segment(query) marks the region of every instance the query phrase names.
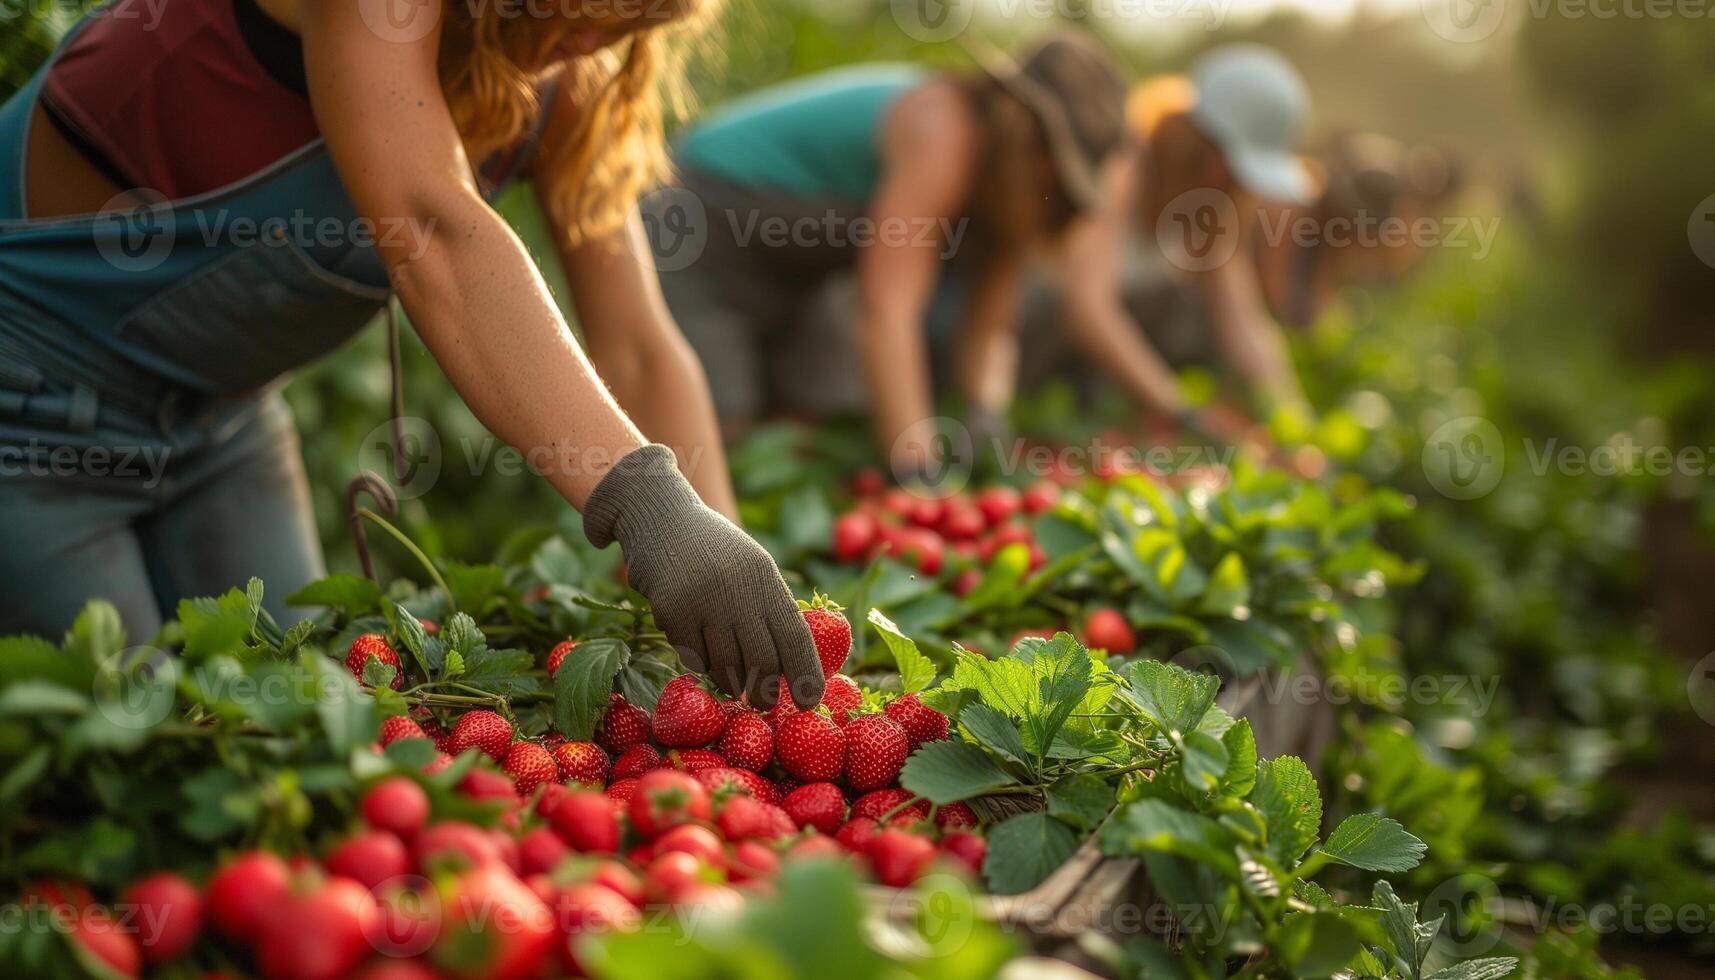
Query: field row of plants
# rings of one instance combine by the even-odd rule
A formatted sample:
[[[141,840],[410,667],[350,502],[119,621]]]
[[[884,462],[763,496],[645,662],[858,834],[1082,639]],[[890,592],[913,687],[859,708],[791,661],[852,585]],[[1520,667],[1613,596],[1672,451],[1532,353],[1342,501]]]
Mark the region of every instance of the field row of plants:
[[[681,669],[641,599],[572,526],[519,532],[491,565],[424,562],[418,575],[386,585],[341,574],[290,598],[315,615],[284,630],[260,606],[263,585],[183,604],[178,619],[144,646],[129,646],[110,607],[94,603],[64,642],[4,640],[1,850],[29,881],[19,902],[62,926],[6,932],[0,957],[34,974],[256,972],[266,976],[532,976],[545,971],[641,977],[669,958],[681,976],[822,973],[822,948],[788,926],[846,936],[849,975],[989,976],[1026,947],[1031,930],[974,917],[984,895],[1029,895],[1084,846],[1139,867],[1161,916],[1086,942],[1106,972],[1168,976],[1502,977],[1515,969],[1511,957],[1452,958],[1433,948],[1438,929],[1386,882],[1420,865],[1426,845],[1392,817],[1371,809],[1327,819],[1312,760],[1261,751],[1251,723],[1217,703],[1222,682],[1362,656],[1361,608],[1410,570],[1374,544],[1374,523],[1402,505],[1388,494],[1339,498],[1303,481],[1241,467],[1225,488],[1121,472],[934,500],[887,491],[863,473],[847,514],[822,513],[797,489],[781,497],[776,543],[827,579],[800,583],[829,686],[816,711],[726,701]],[[881,943],[848,921],[920,890],[910,943]],[[875,540],[854,552],[835,529],[856,514]],[[1231,654],[1181,665],[1167,661],[1198,646]],[[962,909],[967,927],[955,942],[941,927]],[[947,547],[940,569],[923,565],[934,541]]]

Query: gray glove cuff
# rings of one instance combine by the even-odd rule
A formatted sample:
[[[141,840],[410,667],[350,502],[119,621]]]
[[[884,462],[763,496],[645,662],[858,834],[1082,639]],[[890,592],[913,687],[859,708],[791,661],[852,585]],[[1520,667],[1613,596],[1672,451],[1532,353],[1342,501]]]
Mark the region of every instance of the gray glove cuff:
[[[700,498],[678,469],[673,451],[667,446],[651,443],[621,458],[601,480],[586,502],[583,514],[586,538],[597,548],[604,548],[617,539],[623,546],[639,530],[664,523],[671,515],[702,506]]]

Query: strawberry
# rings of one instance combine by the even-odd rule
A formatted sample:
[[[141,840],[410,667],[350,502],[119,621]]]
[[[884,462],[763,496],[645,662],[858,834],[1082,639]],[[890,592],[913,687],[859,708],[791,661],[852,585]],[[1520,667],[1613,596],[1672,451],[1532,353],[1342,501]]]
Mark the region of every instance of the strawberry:
[[[721,862],[724,851],[723,839],[708,828],[698,824],[680,824],[669,829],[653,842],[652,853],[656,855],[677,851],[688,853],[711,865]],[[720,822],[717,815],[717,827]]]
[[[615,780],[639,777],[645,773],[667,765],[658,750],[647,744],[641,744],[624,751],[614,762],[611,775]]]
[[[840,670],[849,656],[852,644],[852,630],[849,622],[843,614],[843,608],[817,592],[810,603],[800,603],[801,612],[808,626],[822,666],[824,677],[831,676]]]
[[[425,735],[430,738],[439,752],[451,755],[451,734],[431,719],[420,723]]]
[[[728,760],[717,752],[706,749],[687,749],[685,750],[669,750],[668,755],[670,767],[683,771],[693,773],[700,770],[727,766]]]
[[[245,943],[254,941],[265,921],[291,894],[291,873],[286,863],[276,855],[262,851],[251,851],[236,856],[220,868],[206,884],[205,899],[210,919],[217,930],[229,938]]]
[[[596,732],[596,741],[615,756],[648,741],[652,735],[648,712],[631,703],[618,693],[611,693],[609,699],[609,706]]]
[[[780,807],[760,801],[751,796],[740,794],[729,797],[724,801],[716,818],[716,824],[725,838],[735,842],[754,839],[775,840],[796,832],[796,825]]]
[[[369,939],[380,922],[380,913],[371,895],[361,884],[335,876],[310,891],[290,897],[262,926],[254,952],[259,974],[267,978],[290,977],[296,980],[336,979],[349,976],[372,951]]]
[[[716,699],[699,685],[697,678],[689,674],[679,676],[667,684],[660,696],[653,720],[654,736],[660,744],[671,747],[686,748],[703,747],[714,741],[720,734],[726,719]]]
[[[564,782],[598,785],[604,784],[607,780],[609,765],[607,756],[600,748],[589,742],[573,741],[563,743],[553,749],[552,755],[558,769],[559,778]]]
[[[881,714],[859,716],[845,726],[846,756],[844,766],[845,784],[854,790],[865,791],[881,788],[896,781],[910,751],[908,737],[902,728]]]
[[[985,575],[980,568],[973,566],[964,569],[956,576],[951,585],[951,590],[956,597],[965,598],[979,586]]]
[[[799,711],[791,695],[790,686],[783,676],[780,681],[776,703],[765,713],[765,719],[777,732],[782,722]]]
[[[572,853],[569,845],[553,830],[547,827],[536,827],[524,834],[518,841],[522,871],[527,875],[547,873],[555,869],[568,854]]]
[[[381,726],[379,741],[384,747],[406,738],[428,738],[427,734],[417,722],[405,716],[393,716],[386,719]]]
[[[511,746],[502,768],[513,778],[518,794],[523,795],[528,794],[541,784],[554,782],[558,778],[559,770],[553,755],[536,742],[521,741]]]
[[[512,742],[514,732],[511,724],[496,712],[480,709],[467,712],[455,724],[449,743],[450,755],[458,755],[473,747],[478,748],[491,759],[499,763],[506,758]]]
[[[1091,612],[1085,622],[1083,641],[1087,647],[1105,650],[1111,654],[1121,655],[1133,652],[1136,646],[1136,634],[1120,612],[1110,607],[1098,607]]]
[[[1003,524],[1019,512],[1023,505],[1021,495],[1014,488],[1006,486],[997,486],[983,490],[976,495],[975,502],[976,506],[989,526],[993,527]]]
[[[736,882],[770,878],[779,871],[780,857],[769,847],[755,841],[741,841],[733,847],[731,856],[726,859],[725,864],[729,877]]]
[[[923,705],[917,694],[911,693],[902,696],[885,706],[885,715],[904,730],[908,737],[910,751],[914,752],[923,744],[944,739],[948,736],[949,724],[947,716],[936,709]]]
[[[609,799],[622,803],[627,803],[635,792],[638,782],[636,778],[617,779],[608,785],[604,792]]]
[[[858,562],[873,547],[881,530],[879,523],[873,515],[862,511],[853,511],[841,515],[835,519],[832,529],[832,550],[836,559],[841,562]]]
[[[796,860],[816,859],[831,860],[843,858],[848,853],[834,837],[813,833],[805,836],[787,849],[787,857]]]
[[[828,717],[818,712],[798,712],[784,719],[777,730],[776,749],[778,759],[787,772],[804,781],[827,781],[837,777],[845,763],[846,733]]]
[[[633,827],[643,837],[652,839],[671,827],[688,822],[706,820],[710,817],[710,804],[707,791],[701,783],[687,774],[671,770],[655,770],[642,777],[627,807]]]
[[[193,944],[202,926],[204,907],[202,899],[194,885],[180,875],[170,872],[159,872],[132,882],[120,896],[120,905],[135,910],[137,921],[146,926],[137,935],[143,959],[150,963],[163,963],[176,958]]]
[[[1031,515],[1039,514],[1051,509],[1058,503],[1061,495],[1060,487],[1051,480],[1041,480],[1022,493],[1021,504],[1024,512]]]
[[[569,638],[557,644],[550,652],[546,664],[546,669],[550,678],[554,677],[568,653],[578,645],[578,640]]]
[[[785,797],[782,806],[798,827],[813,827],[825,834],[833,834],[846,819],[846,803],[843,795],[838,787],[829,782],[808,783],[795,789]]]
[[[422,828],[430,814],[430,802],[426,792],[413,780],[404,776],[391,776],[379,782],[369,789],[362,799],[359,810],[365,822],[371,827],[392,832],[407,839]]]
[[[459,792],[467,798],[475,800],[496,800],[510,802],[516,800],[518,795],[514,780],[507,775],[489,769],[477,767],[468,771],[458,785]]]
[[[851,805],[851,815],[852,819],[865,818],[880,821],[888,814],[914,799],[915,795],[907,790],[895,788],[873,791],[857,798]],[[925,800],[918,800],[899,810],[893,819],[901,821],[926,819],[929,814],[929,803]]]
[[[774,732],[760,714],[752,710],[745,709],[731,716],[717,746],[717,751],[732,766],[758,772],[765,768],[773,758],[774,748]]]
[[[503,868],[483,865],[464,872],[446,888],[442,906],[442,923],[431,957],[446,974],[460,977],[523,978],[543,975],[557,940],[554,917],[534,892]]]
[[[863,698],[861,689],[853,679],[846,675],[837,673],[829,676],[826,680],[823,698],[821,703],[828,711],[831,718],[837,725],[844,726],[854,711],[861,707]]]
[[[396,690],[403,687],[403,674],[399,655],[387,642],[385,638],[378,634],[362,634],[355,639],[349,649],[345,663],[348,669],[359,681],[363,681],[365,667],[372,657],[380,661],[382,665],[394,668],[395,672],[391,682],[391,687]]]
[[[860,498],[873,496],[881,492],[884,487],[885,480],[881,470],[875,467],[865,467],[858,470],[852,477],[850,483],[851,491],[853,495]]]
[[[862,854],[878,831],[878,826],[873,818],[855,816],[835,832],[835,841],[850,851]]]
[[[942,838],[940,846],[942,853],[947,855],[966,868],[974,875],[980,875],[983,862],[986,855],[986,840],[979,835],[962,830],[946,833]]]
[[[735,793],[745,793],[767,803],[779,803],[781,796],[779,790],[765,778],[751,771],[727,767],[717,767],[696,771],[693,776],[713,795],[731,795]]]
[[[442,821],[427,826],[411,840],[412,855],[419,870],[427,874],[431,865],[453,862],[471,865],[502,862],[502,855],[494,836],[473,824],[457,821]]]
[[[887,828],[879,831],[864,849],[872,861],[877,879],[883,885],[898,888],[906,887],[927,871],[936,854],[935,845],[925,837],[902,830]]]
[[[615,805],[611,797],[591,791],[575,791],[566,795],[554,808],[549,817],[550,825],[572,849],[587,853],[613,853],[619,848],[620,828]]]
[[[353,880],[373,891],[389,879],[409,873],[411,869],[409,857],[405,845],[397,835],[387,831],[373,829],[361,832],[345,840],[328,853],[323,863],[328,873]]]
[[[937,827],[944,831],[951,831],[977,828],[978,821],[973,810],[965,802],[955,802],[938,807],[934,813],[934,821]]]

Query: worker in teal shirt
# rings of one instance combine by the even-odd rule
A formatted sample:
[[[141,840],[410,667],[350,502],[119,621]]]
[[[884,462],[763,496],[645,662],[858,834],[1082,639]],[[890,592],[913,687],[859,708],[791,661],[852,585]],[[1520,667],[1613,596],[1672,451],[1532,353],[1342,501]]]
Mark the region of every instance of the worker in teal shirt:
[[[951,374],[974,434],[992,428],[1011,400],[1016,293],[1026,261],[1100,207],[1098,171],[1125,139],[1124,83],[1098,44],[1082,33],[1064,32],[1039,43],[1015,62],[997,54],[984,57],[982,71],[946,75],[915,66],[865,65],[834,70],[746,96],[713,113],[683,138],[674,154],[682,184],[645,202],[645,214],[669,307],[704,363],[722,420],[741,427],[769,408],[783,386],[825,397],[860,377],[878,443],[902,481],[940,467],[946,452],[938,449],[926,326],[938,287],[956,273],[964,290]],[[856,314],[847,346],[822,341],[804,327],[815,295],[841,269],[856,273]],[[844,361],[854,347],[861,374]]]

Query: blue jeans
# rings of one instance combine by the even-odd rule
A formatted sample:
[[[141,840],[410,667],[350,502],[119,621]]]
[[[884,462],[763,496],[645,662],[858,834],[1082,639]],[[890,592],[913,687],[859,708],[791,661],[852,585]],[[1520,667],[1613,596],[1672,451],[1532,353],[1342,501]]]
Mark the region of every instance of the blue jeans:
[[[284,596],[324,573],[295,429],[287,407],[276,390],[264,395],[212,406],[187,418],[175,418],[169,407],[151,420],[99,406],[88,432],[27,418],[0,420],[0,634],[27,632],[58,639],[88,600],[103,597],[118,607],[131,643],[147,642],[184,597],[220,594],[258,575],[266,583],[265,608],[285,623]]]

